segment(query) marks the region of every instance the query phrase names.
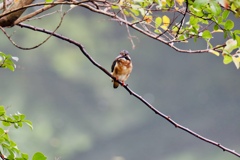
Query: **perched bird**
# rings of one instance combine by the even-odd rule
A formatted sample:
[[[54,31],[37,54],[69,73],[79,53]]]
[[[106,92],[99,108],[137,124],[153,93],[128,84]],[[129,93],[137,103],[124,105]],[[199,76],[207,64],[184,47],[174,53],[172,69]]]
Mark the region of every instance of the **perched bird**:
[[[122,50],[120,53],[120,55],[116,57],[112,64],[111,68],[112,74],[112,76],[116,78],[116,79],[120,81],[125,85],[125,82],[128,78],[133,68],[131,59],[129,55],[129,52],[125,50]],[[120,85],[119,84],[118,82],[113,80],[113,87],[116,88]]]

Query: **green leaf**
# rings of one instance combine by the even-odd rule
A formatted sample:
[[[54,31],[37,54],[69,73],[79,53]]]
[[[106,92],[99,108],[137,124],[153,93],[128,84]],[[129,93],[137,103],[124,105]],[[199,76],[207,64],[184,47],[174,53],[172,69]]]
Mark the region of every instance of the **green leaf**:
[[[11,122],[13,122],[13,119],[11,117],[7,117],[6,121]]]
[[[2,52],[0,52],[0,67],[3,68],[7,68],[11,70],[12,71],[16,70],[15,69],[15,65],[13,61],[13,60],[18,61],[18,57],[12,57],[11,55],[7,55]]]
[[[0,116],[4,115],[6,112],[4,106],[0,106]]]
[[[224,10],[222,14],[223,19],[225,20],[229,15],[230,11],[228,10]]]
[[[240,47],[240,36],[237,36],[237,34],[235,38],[237,39],[235,39],[237,42],[237,46]]]
[[[14,127],[17,128],[22,127],[22,122],[17,122],[19,123],[14,123]]]
[[[212,37],[212,35],[210,31],[209,30],[205,30],[202,34],[202,38],[207,39],[213,38]]]
[[[11,124],[11,123],[3,121],[3,123],[2,121],[3,126],[10,126]]]
[[[130,10],[135,16],[139,16],[139,11],[134,9],[130,9]]]
[[[124,15],[129,16],[129,12],[125,9],[123,11]]]
[[[219,27],[216,23],[214,26],[214,29],[215,31],[219,29]]]
[[[193,16],[191,16],[189,20],[190,24],[193,25],[197,24],[199,20],[199,19]]]
[[[183,35],[181,35],[177,38],[180,40],[185,40],[187,38]]]
[[[20,120],[24,120],[26,116],[23,114],[19,114]]]
[[[226,30],[230,30],[233,29],[234,25],[234,22],[232,20],[228,20],[226,21],[224,26]]]
[[[7,68],[12,71],[16,70],[15,69],[14,66],[10,65],[7,65]]]
[[[193,6],[195,7],[199,7],[204,6],[208,4],[209,0],[195,0]]]
[[[161,33],[159,29],[155,29],[154,31],[155,33],[160,34]]]
[[[226,53],[223,57],[223,62],[224,64],[228,64],[232,62],[232,56],[231,56],[227,54]]]
[[[32,131],[33,129],[32,122],[29,120],[23,120],[23,122],[27,124],[31,129]]]
[[[2,137],[5,133],[3,129],[1,127],[0,129],[0,137]]]
[[[28,154],[24,153],[21,153],[21,156],[23,160],[28,160]]]
[[[214,15],[214,16],[218,16],[221,12],[221,8],[219,4],[215,1],[210,1],[209,6],[210,4],[210,8],[212,12]]]
[[[158,28],[162,23],[162,18],[161,17],[157,17],[155,20],[155,28]]]
[[[36,152],[33,156],[32,160],[45,160],[48,158],[40,152]]]
[[[17,115],[13,115],[13,117],[15,120],[19,120],[20,117]]]
[[[217,20],[217,23],[221,24],[223,20],[223,17],[219,16]]]
[[[52,0],[45,0],[46,3],[50,3],[54,1]]]
[[[112,5],[111,8],[114,9],[119,9],[119,6],[117,5]]]
[[[240,34],[240,30],[234,30],[233,32],[236,34]]]

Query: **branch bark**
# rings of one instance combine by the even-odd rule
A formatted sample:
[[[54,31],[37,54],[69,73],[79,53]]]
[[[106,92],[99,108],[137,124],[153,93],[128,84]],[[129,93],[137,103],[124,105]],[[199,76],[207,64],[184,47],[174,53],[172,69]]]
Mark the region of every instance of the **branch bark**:
[[[14,25],[14,21],[16,21],[22,14],[26,9],[26,8],[21,9],[20,8],[21,8],[32,3],[34,1],[32,0],[14,0],[13,5],[4,11],[0,16],[4,14],[5,14],[7,15],[0,18],[0,26],[3,27],[9,27]],[[13,10],[17,10],[15,9],[20,9],[20,10],[17,11],[12,13],[11,14],[7,14]]]

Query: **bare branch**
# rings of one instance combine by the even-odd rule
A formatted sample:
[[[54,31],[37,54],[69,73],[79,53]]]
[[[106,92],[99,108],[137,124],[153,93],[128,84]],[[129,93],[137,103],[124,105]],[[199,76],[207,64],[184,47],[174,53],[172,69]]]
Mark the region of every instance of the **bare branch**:
[[[0,28],[2,31],[13,45],[18,48],[24,50],[30,50],[40,47],[42,45],[50,39],[52,35],[50,35],[42,42],[37,45],[36,45],[32,47],[26,48],[28,47],[22,47],[17,44],[12,40],[10,35],[8,35],[6,31],[0,26]],[[61,25],[63,21],[63,19],[67,12],[64,12],[62,16],[61,17],[60,21],[58,25],[52,33],[54,33],[58,30]]]
[[[47,5],[41,8],[36,11],[29,14],[21,18],[20,18],[14,22],[14,26],[15,25],[24,21],[37,15],[57,5],[51,4],[49,5]],[[64,2],[64,0],[58,0],[55,2]]]
[[[135,45],[132,38],[133,38],[133,37],[130,32],[129,28],[130,27],[126,24],[125,23],[127,31],[130,41],[132,45],[132,49],[135,49]],[[120,9],[120,10],[125,20],[127,21],[126,15],[123,14],[123,11],[121,7],[119,5]]]
[[[133,96],[139,100],[143,103],[150,109],[155,113],[166,120],[170,123],[177,128],[178,128],[201,140],[213,145],[217,147],[238,157],[240,157],[240,154],[235,151],[224,146],[217,142],[204,137],[189,129],[179,124],[173,120],[168,116],[158,110],[143,98],[132,90],[128,85],[125,85],[121,82],[116,79],[103,67],[93,59],[85,49],[84,46],[77,42],[73,40],[63,36],[56,33],[51,33],[53,32],[44,29],[35,27],[30,25],[22,24],[18,24],[18,26],[30,29],[34,31],[36,31],[51,35],[64,41],[74,45],[77,46],[90,62],[99,69],[101,70],[110,77],[115,80],[119,83]]]

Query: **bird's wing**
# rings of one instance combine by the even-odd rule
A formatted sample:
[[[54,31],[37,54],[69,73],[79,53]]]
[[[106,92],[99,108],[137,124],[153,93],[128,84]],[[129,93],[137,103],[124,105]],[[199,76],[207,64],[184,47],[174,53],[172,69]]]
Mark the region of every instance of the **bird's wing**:
[[[113,72],[115,66],[117,61],[119,61],[117,60],[123,57],[124,56],[120,55],[116,57],[112,64],[111,68],[111,72]]]
[[[112,64],[111,68],[111,72],[113,72],[115,66],[117,61],[117,59],[115,59]]]

